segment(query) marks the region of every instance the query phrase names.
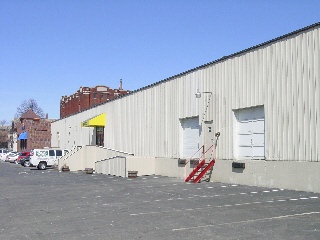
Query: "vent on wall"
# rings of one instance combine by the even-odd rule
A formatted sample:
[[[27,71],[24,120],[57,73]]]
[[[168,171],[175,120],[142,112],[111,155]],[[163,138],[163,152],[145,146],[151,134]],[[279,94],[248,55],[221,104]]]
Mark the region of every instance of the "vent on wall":
[[[178,159],[178,165],[185,165],[186,163],[186,159]]]
[[[236,162],[232,162],[232,168],[240,168],[244,169],[245,167],[245,163]]]

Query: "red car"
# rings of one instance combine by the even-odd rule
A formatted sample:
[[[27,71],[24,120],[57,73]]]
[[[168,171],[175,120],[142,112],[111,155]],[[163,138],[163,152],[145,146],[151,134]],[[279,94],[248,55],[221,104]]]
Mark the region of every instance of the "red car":
[[[30,156],[30,151],[28,151],[20,153],[18,157],[15,161],[16,164],[19,164],[21,159],[26,157]]]

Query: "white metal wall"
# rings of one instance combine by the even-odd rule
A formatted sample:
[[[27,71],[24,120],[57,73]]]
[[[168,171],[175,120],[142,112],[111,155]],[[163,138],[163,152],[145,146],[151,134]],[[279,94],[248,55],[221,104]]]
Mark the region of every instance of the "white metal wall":
[[[265,110],[265,148],[266,160],[320,161],[320,128],[319,124],[320,110],[319,35],[319,24],[313,28],[260,46],[210,64],[192,70],[135,92],[127,96],[67,118],[52,123],[52,145],[58,145],[57,135],[59,131],[59,141],[60,147],[69,148],[74,145],[92,144],[93,129],[87,128],[80,128],[80,122],[103,112],[107,113],[107,125],[105,129],[105,146],[111,148],[133,153],[137,156],[164,157],[180,157],[179,147],[180,131],[179,118],[196,117],[201,117],[207,103],[205,97],[196,100],[194,95],[196,90],[213,92],[204,121],[213,120],[213,132],[221,132],[216,153],[217,159],[233,159],[233,110],[261,105]]]

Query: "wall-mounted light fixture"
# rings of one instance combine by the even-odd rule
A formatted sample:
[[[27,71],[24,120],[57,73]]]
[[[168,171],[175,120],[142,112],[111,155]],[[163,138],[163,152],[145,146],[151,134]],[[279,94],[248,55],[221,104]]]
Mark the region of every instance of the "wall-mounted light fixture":
[[[197,91],[195,94],[196,98],[201,98],[201,94],[211,94],[212,96],[212,92],[200,92],[198,88]]]
[[[203,121],[207,112],[207,110],[209,106],[210,101],[212,94],[212,92],[200,92],[198,88],[197,91],[195,94],[196,98],[201,98],[201,95],[204,94],[210,94],[210,96],[208,98],[206,105],[205,110],[203,114],[202,120],[201,121],[201,125]]]

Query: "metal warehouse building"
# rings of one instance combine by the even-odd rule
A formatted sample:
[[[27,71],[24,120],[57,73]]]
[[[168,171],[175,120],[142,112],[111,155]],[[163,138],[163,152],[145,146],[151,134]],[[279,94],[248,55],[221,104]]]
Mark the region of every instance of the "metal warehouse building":
[[[198,67],[137,90],[125,96],[52,123],[52,147],[72,149],[71,153],[60,160],[59,166],[68,165],[71,170],[83,170],[90,167],[101,173],[125,176],[129,170],[136,170],[140,174],[158,174],[183,178],[193,169],[188,162],[191,157],[201,157],[198,149],[209,149],[213,145],[215,162],[210,181],[292,189],[308,191],[320,192],[320,36],[320,22],[253,47]],[[187,159],[187,166],[179,164],[180,159]],[[210,158],[211,150],[206,154],[206,158]]]

